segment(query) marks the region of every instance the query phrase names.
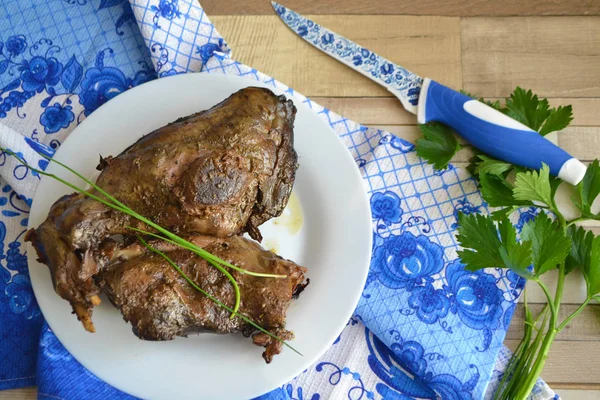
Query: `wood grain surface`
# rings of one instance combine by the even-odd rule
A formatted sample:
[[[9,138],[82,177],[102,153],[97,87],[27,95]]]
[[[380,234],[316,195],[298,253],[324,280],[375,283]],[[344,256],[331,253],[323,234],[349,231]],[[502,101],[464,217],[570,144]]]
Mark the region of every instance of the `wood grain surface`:
[[[600,52],[598,46],[600,42],[600,17],[512,17],[508,18],[466,18],[461,21],[463,80],[463,89],[484,97],[505,97],[518,85],[530,88],[539,95],[546,97],[600,97]]]
[[[375,1],[353,0],[277,0],[282,4],[304,14],[341,14],[345,15],[368,14],[386,15],[391,14],[460,16],[464,17],[483,16],[526,16],[549,15],[600,15],[600,1],[596,0],[448,0],[383,0]],[[269,0],[203,0],[202,3],[208,15],[271,15],[273,11]]]
[[[311,46],[286,27],[276,15],[260,16],[220,16],[212,18],[214,24],[227,40],[236,60],[265,72],[310,97],[319,96],[355,96],[359,97],[390,96],[388,91],[366,78],[357,80],[355,72]],[[318,23],[349,38],[396,63],[454,87],[460,87],[462,80],[461,67],[460,18],[426,16],[417,18],[404,16],[345,16],[319,15],[311,17]],[[379,35],[372,35],[375,25]]]
[[[311,14],[317,22],[420,74],[487,98],[499,98],[507,95],[518,85],[548,97],[553,106],[573,104],[575,118],[571,126],[559,134],[558,143],[575,156],[585,161],[600,157],[600,0],[516,0],[500,1],[478,0],[381,0],[374,3],[358,0],[280,0],[286,5],[302,13]],[[202,5],[232,49],[234,58],[282,81],[330,109],[358,122],[388,130],[408,140],[414,141],[419,135],[414,116],[404,111],[398,102],[385,90],[326,56],[302,41],[279,21],[267,0],[204,0]],[[600,399],[600,306],[592,306],[576,319],[556,340],[542,376],[566,399]],[[523,325],[523,309],[518,307],[505,344],[515,347]],[[35,388],[0,392],[0,400],[35,399]],[[463,150],[454,164],[464,166],[469,154]],[[561,311],[566,313],[575,309],[576,305],[566,304]],[[586,225],[600,235],[600,224]],[[566,288],[572,292],[579,290],[576,284]],[[566,298],[577,298],[577,293],[566,293]]]

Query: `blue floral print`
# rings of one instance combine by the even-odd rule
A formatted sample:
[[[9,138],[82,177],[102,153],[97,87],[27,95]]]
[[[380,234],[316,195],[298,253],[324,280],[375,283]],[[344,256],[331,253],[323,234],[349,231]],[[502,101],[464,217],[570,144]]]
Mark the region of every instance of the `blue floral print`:
[[[83,90],[80,96],[80,102],[85,108],[85,114],[89,115],[107,101],[113,98],[127,89],[129,85],[127,79],[119,69],[112,67],[95,67],[87,70],[84,78],[81,84]]]
[[[448,313],[450,307],[450,303],[443,290],[437,290],[430,284],[426,284],[428,285],[416,287],[409,298],[408,303],[410,307],[416,310],[417,315],[420,320],[428,324],[436,323],[439,319],[444,318]]]
[[[396,335],[395,340],[389,348],[383,342],[366,329],[366,338],[370,354],[368,358],[369,366],[383,382],[375,384],[377,391],[385,400],[436,399],[440,398],[445,399],[472,400],[472,396],[469,392],[479,379],[479,375],[475,367],[470,380],[464,383],[452,375],[442,374],[436,375],[430,370],[429,361],[441,359],[439,354],[426,354],[422,345],[415,341],[405,340],[394,332],[389,332]]]
[[[21,35],[14,35],[16,36],[11,36],[7,39],[5,47],[11,57],[15,57],[21,54],[26,50],[27,44],[25,38],[25,36]]]
[[[30,60],[24,60],[22,64],[19,68],[21,71],[22,87],[24,91],[35,92],[40,93],[49,86],[55,85],[59,82],[63,67],[55,57],[45,58],[37,55]]]
[[[373,218],[377,220],[382,220],[385,224],[389,225],[397,223],[400,221],[403,213],[400,204],[400,198],[394,192],[388,191],[384,193],[378,191],[372,195],[370,201]]]
[[[161,27],[158,23],[160,16],[168,20],[171,20],[175,18],[180,18],[182,15],[180,11],[179,12],[178,0],[160,0],[158,6],[152,5],[150,9],[155,12],[153,20],[155,27],[160,29]]]
[[[409,291],[413,290],[415,286],[432,280],[431,276],[440,272],[443,266],[442,250],[439,245],[434,243],[426,236],[416,236],[409,232],[405,232],[399,235],[391,235],[383,240],[383,244],[375,249],[371,265],[371,273],[384,285],[393,289],[405,288]]]
[[[105,53],[112,53],[112,49],[106,49],[98,53],[93,67],[84,70],[80,62],[73,56],[64,64],[56,57],[51,55],[60,53],[60,48],[48,39],[40,39],[29,48],[29,52],[25,51],[28,47],[26,38],[22,35],[8,37],[6,44],[0,43],[0,74],[6,73],[13,74],[13,68],[20,72],[18,78],[0,90],[0,118],[5,118],[11,110],[16,109],[19,116],[19,109],[37,93],[45,92],[49,95],[41,103],[41,107],[45,109],[39,118],[46,134],[52,134],[66,128],[77,119],[73,112],[70,96],[78,94],[80,103],[84,108],[83,114],[87,116],[107,101],[130,88],[156,78],[157,74],[146,67],[136,72],[134,78],[127,78],[119,68],[104,65]],[[59,96],[65,96],[60,103],[52,100]],[[25,57],[28,52],[32,58]]]
[[[57,102],[54,105],[46,108],[40,117],[40,124],[44,126],[45,133],[50,134],[58,132],[60,129],[67,128],[75,118],[71,105],[63,106]]]
[[[224,55],[230,52],[222,38],[219,38],[216,43],[210,42],[205,44],[201,46],[197,46],[195,53],[200,55],[203,65],[207,65],[206,64],[210,58],[216,55],[221,59],[222,59]]]
[[[498,328],[503,311],[502,307],[503,293],[498,287],[494,276],[481,270],[473,272],[464,270],[464,265],[458,260],[456,260],[446,268],[446,278],[448,282],[447,290],[451,295],[451,306],[450,310],[454,313],[459,315],[463,323],[473,329],[494,329]]]
[[[535,207],[530,207],[521,211],[517,224],[515,226],[519,232],[521,232],[524,226],[529,222],[534,220],[536,215],[539,213],[539,209]]]
[[[476,206],[471,203],[467,198],[465,198],[458,201],[454,208],[454,215],[456,222],[452,224],[452,228],[458,228],[458,217],[460,213],[467,215],[475,213],[481,213],[481,206]]]

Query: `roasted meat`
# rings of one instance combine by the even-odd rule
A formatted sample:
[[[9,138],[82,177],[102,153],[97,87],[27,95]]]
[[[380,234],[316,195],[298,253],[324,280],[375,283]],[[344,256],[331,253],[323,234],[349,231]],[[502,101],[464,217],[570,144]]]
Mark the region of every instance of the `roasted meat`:
[[[248,88],[238,92],[211,109],[178,120],[145,136],[116,157],[102,158],[99,167],[102,171],[95,184],[143,216],[176,233],[194,233],[224,237],[245,232],[260,240],[259,225],[282,212],[291,192],[297,167],[297,156],[293,147],[293,124],[295,109],[292,103],[263,88]],[[28,236],[37,250],[41,261],[50,267],[57,292],[79,309],[92,307],[99,291],[92,278],[102,267],[103,258],[98,255],[100,244],[111,235],[128,233],[127,225],[142,227],[138,221],[79,194],[75,193],[61,198],[53,205],[45,222]]]
[[[212,108],[180,119],[143,137],[116,157],[108,156],[100,159],[97,185],[140,214],[165,228],[181,235],[199,237],[203,243],[232,243],[237,259],[252,268],[248,260],[260,261],[267,256],[240,238],[223,239],[246,232],[255,239],[261,239],[258,227],[266,221],[281,214],[290,196],[297,167],[297,156],[293,146],[293,123],[296,110],[291,101],[262,88],[245,88]],[[49,266],[56,292],[71,303],[75,312],[86,328],[92,332],[91,309],[100,302],[99,295],[106,289],[127,320],[135,321],[134,328],[141,338],[165,339],[201,328],[223,332],[239,330],[241,326],[223,325],[217,308],[209,312],[198,296],[183,297],[185,282],[170,281],[153,287],[157,292],[145,293],[153,298],[166,298],[176,292],[182,295],[170,305],[178,311],[161,309],[157,303],[137,299],[137,307],[134,312],[122,295],[140,296],[131,279],[125,279],[127,274],[134,276],[150,269],[170,269],[153,256],[140,254],[133,258],[115,257],[115,235],[123,235],[126,246],[134,241],[127,226],[150,229],[137,220],[77,193],[61,197],[52,207],[47,218],[37,229],[29,231],[26,237],[36,248],[40,262]],[[293,278],[286,284],[252,280],[245,276],[240,278],[246,285],[249,296],[261,297],[256,293],[261,284],[265,288],[263,294],[268,297],[271,289],[285,289],[279,296],[289,301]],[[211,281],[207,266],[193,261],[191,257],[186,268],[198,268],[194,275],[207,285],[207,290],[223,290],[223,295],[231,295],[222,286],[224,282]],[[284,301],[260,318],[273,318],[272,329],[280,329],[285,313]],[[178,314],[188,325],[173,320],[174,326],[152,326],[152,322],[163,320],[152,312]],[[275,263],[254,268],[281,268]],[[165,271],[163,276],[173,278],[174,271]],[[245,305],[254,307],[250,297]],[[120,284],[114,279],[123,279],[126,283]],[[153,311],[143,312],[143,306]],[[179,258],[184,253],[174,252]],[[278,257],[268,253],[273,260]]]
[[[168,229],[186,232],[194,232],[222,237],[247,232],[259,239],[258,226],[283,211],[291,192],[297,167],[297,156],[293,146],[293,123],[296,109],[291,102],[263,88],[249,88],[236,93],[212,109],[180,119],[143,137],[115,158],[107,157],[101,160],[99,168],[103,171],[96,182],[99,186],[139,213]]]
[[[240,330],[248,336],[256,330],[240,318],[230,319],[230,313],[196,290],[173,268],[160,256],[136,243],[113,252],[114,262],[96,278],[110,300],[121,312],[125,320],[131,322],[135,335],[146,340],[167,340],[207,330],[218,333],[232,333]],[[198,236],[189,240],[215,255],[233,264],[250,271],[288,276],[280,279],[255,277],[231,271],[238,284],[241,294],[240,312],[271,333],[291,339],[293,335],[285,329],[285,315],[293,294],[303,286],[306,269],[261,248],[256,242],[237,236],[226,238]],[[166,254],[199,286],[230,307],[234,306],[235,294],[232,286],[225,276],[201,258],[188,251],[162,241],[156,241],[151,244]],[[266,348],[263,356],[268,363],[281,350],[280,343],[266,335],[267,340],[263,340],[255,333],[256,343]]]

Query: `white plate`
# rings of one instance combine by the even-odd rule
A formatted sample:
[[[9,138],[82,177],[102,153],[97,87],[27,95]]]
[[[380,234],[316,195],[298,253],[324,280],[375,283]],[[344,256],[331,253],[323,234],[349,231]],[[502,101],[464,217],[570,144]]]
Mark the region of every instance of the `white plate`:
[[[295,143],[300,165],[293,190],[303,209],[304,223],[299,232],[292,235],[284,224],[267,223],[262,228],[266,243],[273,243],[281,255],[307,267],[311,283],[298,301],[293,301],[288,312],[287,326],[297,337],[290,343],[305,355],[300,356],[286,348],[269,366],[261,358],[262,350],[240,335],[203,334],[166,342],[146,342],[135,337],[117,310],[106,301],[94,310],[93,319],[97,332],[93,334],[86,332],[71,311],[70,305],[53,291],[48,268],[36,262],[34,249],[29,244],[28,253],[31,279],[37,300],[46,319],[58,338],[77,360],[102,380],[134,396],[151,399],[246,399],[266,393],[296,376],[318,359],[341,332],[356,306],[367,276],[371,252],[371,224],[369,204],[363,182],[354,161],[342,142],[324,120],[306,106],[300,98],[290,95],[298,110],[295,125]],[[153,81],[123,93],[96,111],[77,128],[61,146],[54,157],[87,176],[93,176],[99,155],[116,155],[143,135],[178,118],[211,107],[246,86],[265,86],[255,81],[236,76],[215,74],[186,74]],[[50,178],[43,178],[38,188],[31,211],[29,227],[36,227],[44,220],[51,205],[61,196],[71,191]],[[52,162],[47,170],[73,182],[78,181]]]

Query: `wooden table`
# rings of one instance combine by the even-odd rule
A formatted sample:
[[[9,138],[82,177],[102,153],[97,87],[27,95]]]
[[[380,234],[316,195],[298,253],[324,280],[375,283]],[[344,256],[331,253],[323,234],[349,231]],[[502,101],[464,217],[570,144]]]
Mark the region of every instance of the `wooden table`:
[[[381,0],[376,2],[360,0],[279,0],[300,13],[312,16],[314,20],[421,75],[490,99],[504,98],[517,86],[531,89],[540,96],[549,98],[551,105],[573,104],[575,118],[571,126],[559,134],[558,144],[584,162],[600,157],[600,0],[509,0],[501,1],[479,0]],[[404,111],[399,102],[384,89],[326,56],[298,38],[281,23],[267,0],[202,0],[205,10],[232,49],[235,59],[274,77],[336,112],[361,123],[386,129],[409,141],[419,136],[414,116]],[[566,399],[600,399],[600,306],[592,306],[558,336],[542,377]],[[522,313],[518,312],[507,335],[506,344],[512,347],[518,342],[522,328]],[[35,399],[35,388],[0,392],[0,399]],[[576,302],[579,282],[575,279],[567,287],[567,301]],[[464,166],[470,155],[461,150],[454,165]],[[571,312],[577,305],[570,304],[562,308]],[[589,227],[600,235],[600,225]]]

